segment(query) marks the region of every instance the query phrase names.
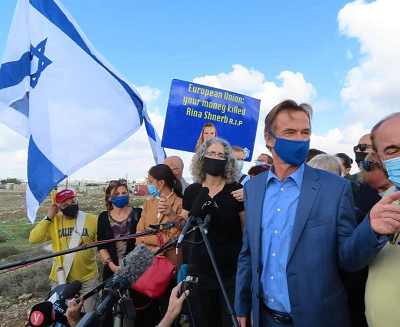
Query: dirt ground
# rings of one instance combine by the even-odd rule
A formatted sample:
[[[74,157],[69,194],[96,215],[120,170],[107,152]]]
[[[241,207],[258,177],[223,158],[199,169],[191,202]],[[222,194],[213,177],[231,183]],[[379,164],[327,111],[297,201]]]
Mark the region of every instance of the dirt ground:
[[[0,327],[13,326],[11,327],[25,326],[28,322],[27,317],[32,307],[36,304],[44,301],[46,295],[50,290],[50,283],[48,278],[51,262],[46,262],[42,261],[28,267],[4,274],[0,270]],[[0,265],[18,261],[45,253],[43,249],[46,243],[35,246],[28,244],[29,233],[34,226],[27,220],[26,216],[25,193],[16,191],[0,190]],[[78,198],[81,210],[96,215],[105,210],[104,201],[104,195],[96,195],[78,194]],[[49,196],[43,203],[38,211],[36,223],[44,218],[51,203]],[[131,206],[138,206],[142,205],[145,199],[144,197],[136,196],[131,195]]]

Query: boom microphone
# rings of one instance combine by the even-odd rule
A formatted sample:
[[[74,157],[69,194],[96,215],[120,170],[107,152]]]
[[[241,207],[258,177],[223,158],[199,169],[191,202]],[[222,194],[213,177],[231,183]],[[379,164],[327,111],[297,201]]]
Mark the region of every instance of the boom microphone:
[[[185,225],[179,237],[175,247],[178,249],[190,227],[191,223],[195,221],[196,219],[197,218],[202,216],[202,209],[204,204],[206,203],[209,192],[209,190],[207,187],[203,187],[200,191],[189,213],[189,217],[188,221]]]
[[[145,244],[136,246],[134,250],[125,257],[116,274],[110,282],[104,289],[105,298],[97,308],[94,313],[86,314],[77,326],[81,327],[86,326],[98,326],[100,316],[104,314],[109,306],[113,305],[118,300],[119,300],[129,287],[136,282],[153,263],[153,255]]]

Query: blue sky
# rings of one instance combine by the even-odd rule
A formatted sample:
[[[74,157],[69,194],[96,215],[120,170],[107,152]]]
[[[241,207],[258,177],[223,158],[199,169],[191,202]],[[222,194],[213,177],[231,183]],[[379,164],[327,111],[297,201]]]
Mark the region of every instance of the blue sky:
[[[384,17],[389,14],[387,8],[396,4],[396,0],[379,0],[372,2],[334,0],[330,1],[311,0],[249,1],[204,1],[198,2],[157,0],[144,2],[124,0],[115,1],[109,0],[64,0],[63,3],[95,47],[128,79],[137,86],[147,86],[156,90],[157,96],[150,102],[149,109],[164,117],[171,80],[175,78],[190,81],[196,78],[233,72],[233,64],[238,64],[249,70],[254,70],[264,75],[264,82],[274,82],[279,89],[283,80],[276,77],[284,71],[301,73],[306,83],[312,84],[313,94],[308,97],[312,104],[325,103],[324,107],[315,114],[313,132],[322,139],[316,138],[315,145],[330,147],[329,133],[338,128],[345,136],[350,125],[359,123],[358,132],[373,126],[372,119],[358,119],[356,97],[349,96],[345,97],[340,93],[348,86],[361,90],[356,81],[348,73],[356,67],[363,68],[363,62],[375,55],[373,43],[366,35],[368,27],[364,22],[368,19],[372,8],[376,15]],[[16,2],[15,0],[2,1],[0,16],[0,54],[3,53]],[[353,136],[351,142],[339,138],[346,150],[356,141]],[[4,127],[0,132],[0,137],[7,138]],[[381,78],[386,78],[383,71],[375,73]],[[259,149],[263,139],[258,136]],[[365,73],[364,78],[372,78],[369,73]],[[283,96],[291,97],[286,89]],[[367,46],[360,54],[361,45]],[[337,18],[342,9],[343,17]],[[344,24],[341,31],[339,20]],[[250,95],[260,91],[249,91]],[[2,154],[0,141],[0,162]],[[260,116],[265,116],[266,110]],[[0,176],[5,174],[0,170]]]

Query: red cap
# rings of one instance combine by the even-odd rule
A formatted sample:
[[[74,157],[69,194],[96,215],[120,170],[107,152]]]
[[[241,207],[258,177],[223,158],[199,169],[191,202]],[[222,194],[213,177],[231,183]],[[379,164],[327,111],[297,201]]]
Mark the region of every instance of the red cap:
[[[72,190],[66,189],[63,190],[57,193],[55,199],[57,204],[58,204],[65,201],[67,199],[72,197],[76,197],[75,193]]]

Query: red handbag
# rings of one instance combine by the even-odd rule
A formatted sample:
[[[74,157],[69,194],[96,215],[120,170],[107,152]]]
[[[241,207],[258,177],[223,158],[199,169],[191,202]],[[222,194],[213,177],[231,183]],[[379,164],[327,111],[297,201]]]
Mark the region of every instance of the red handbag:
[[[138,279],[136,283],[131,286],[131,290],[132,289],[145,295],[151,298],[161,298],[166,291],[171,280],[175,272],[175,267],[173,263],[169,260],[165,258],[154,257],[153,265]]]

